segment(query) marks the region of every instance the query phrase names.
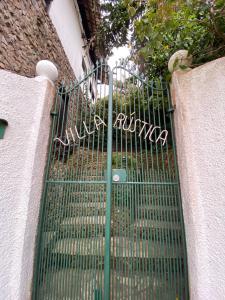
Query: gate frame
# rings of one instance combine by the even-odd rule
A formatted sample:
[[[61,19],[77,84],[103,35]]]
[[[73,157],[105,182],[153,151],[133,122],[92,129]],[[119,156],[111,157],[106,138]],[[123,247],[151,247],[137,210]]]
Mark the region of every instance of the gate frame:
[[[104,268],[104,298],[105,300],[109,299],[110,291],[110,270],[111,272],[110,264],[111,252],[110,254],[111,245],[111,209],[112,187],[112,139],[113,117],[113,71],[116,69],[122,68],[123,69],[132,75],[138,77],[137,75],[131,73],[129,70],[122,66],[117,66],[108,70],[109,74],[109,93],[108,98],[109,102],[108,115],[107,138],[108,136],[107,145],[107,175],[106,182],[101,182],[106,184],[106,213],[105,236],[105,245]],[[46,167],[45,179],[45,183],[43,195],[43,199],[41,202],[40,216],[40,226],[38,226],[37,248],[36,253],[38,253],[35,260],[35,271],[38,270],[38,264],[40,260],[41,251],[41,237],[43,226],[43,222],[41,219],[43,219],[42,212],[45,210],[46,200],[45,201],[48,185],[49,185],[48,180],[52,155],[49,150],[48,159]],[[175,167],[176,177],[178,181],[178,186],[179,198],[181,199],[178,170],[177,166],[176,145],[175,140],[173,120],[171,116],[174,110],[172,107],[167,111],[170,115],[171,131],[172,138],[173,150],[175,161]],[[56,102],[55,104],[55,109],[51,114],[53,118],[51,133],[52,133],[51,137],[53,137],[56,119]],[[182,217],[181,223],[182,229],[183,235],[182,233],[183,244],[185,248],[185,254],[186,252],[186,244],[184,223]],[[33,295],[36,300],[37,278],[37,273],[35,272],[34,275],[34,284]],[[182,209],[182,204],[179,200],[179,207],[180,215],[183,216]],[[169,99],[170,107],[171,105],[171,99],[169,89],[167,92]],[[50,149],[54,142],[51,138],[50,145]],[[90,74],[86,76],[86,78],[93,73],[91,71]],[[185,270],[185,275],[187,274],[188,270]],[[140,77],[139,79],[144,82]],[[186,263],[184,268],[186,269]],[[81,82],[85,81],[83,79]],[[186,261],[186,256],[184,258]]]

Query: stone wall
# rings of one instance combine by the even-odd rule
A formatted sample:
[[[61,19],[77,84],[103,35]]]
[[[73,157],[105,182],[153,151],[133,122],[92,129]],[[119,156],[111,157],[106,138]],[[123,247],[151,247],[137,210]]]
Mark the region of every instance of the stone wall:
[[[44,0],[0,0],[0,68],[11,71],[15,73],[29,77],[35,77],[35,65],[39,60],[48,59],[57,65],[59,72],[59,81],[65,79],[66,81],[75,79],[74,74],[55,29],[48,15],[47,8]]]

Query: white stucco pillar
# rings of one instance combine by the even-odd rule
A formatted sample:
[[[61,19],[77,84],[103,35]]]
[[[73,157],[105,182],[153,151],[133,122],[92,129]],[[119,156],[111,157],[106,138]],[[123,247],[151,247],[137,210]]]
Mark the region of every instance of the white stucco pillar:
[[[172,78],[172,97],[175,108],[174,116],[175,120],[175,129],[182,197],[187,246],[190,290],[190,298],[193,300],[214,300],[225,299],[225,58],[221,58],[194,69],[187,72],[175,71]]]
[[[39,209],[43,183],[44,172],[47,154],[47,150],[51,120],[50,113],[54,98],[55,87],[53,83],[45,77],[41,76],[34,78],[27,78],[2,70],[0,72],[0,119],[5,119],[8,123],[5,133],[4,138],[0,140],[0,250],[0,299],[9,300],[29,300],[31,296],[35,243],[38,220]]]

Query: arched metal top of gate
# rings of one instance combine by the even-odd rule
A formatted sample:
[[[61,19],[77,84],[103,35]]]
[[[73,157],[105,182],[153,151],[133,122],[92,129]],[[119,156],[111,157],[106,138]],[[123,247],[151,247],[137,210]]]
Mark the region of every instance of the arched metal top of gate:
[[[168,82],[164,80],[162,76],[160,76],[156,79],[151,79],[144,75],[144,73],[139,73],[139,72],[136,65],[132,65],[126,61],[116,63],[116,65],[111,68],[106,60],[101,60],[103,61],[97,61],[95,66],[92,67],[88,72],[84,73],[83,78],[80,77],[80,78],[70,82],[71,83],[65,83],[65,80],[61,83],[60,87],[65,87],[65,89],[59,89],[58,92],[59,95],[69,93],[78,88],[87,80],[95,74],[97,76],[102,74],[103,76],[103,73],[108,75],[109,78],[109,73],[116,75],[118,70],[122,70],[127,73],[132,77],[133,77],[143,84],[150,87],[155,90],[158,91],[168,91]],[[99,82],[98,84],[104,84],[104,80],[103,82]],[[100,68],[100,73],[98,72],[99,70]],[[128,76],[127,79],[129,78]],[[157,82],[157,87],[156,85]]]

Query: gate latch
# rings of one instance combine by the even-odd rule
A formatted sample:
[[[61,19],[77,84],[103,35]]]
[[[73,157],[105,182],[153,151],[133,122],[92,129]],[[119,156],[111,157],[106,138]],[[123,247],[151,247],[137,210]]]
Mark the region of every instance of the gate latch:
[[[6,120],[2,119],[0,119],[0,139],[3,139],[4,137],[5,132],[7,125],[8,127],[8,122]]]
[[[127,174],[125,169],[112,169],[112,176],[113,182],[126,182],[127,178]]]

